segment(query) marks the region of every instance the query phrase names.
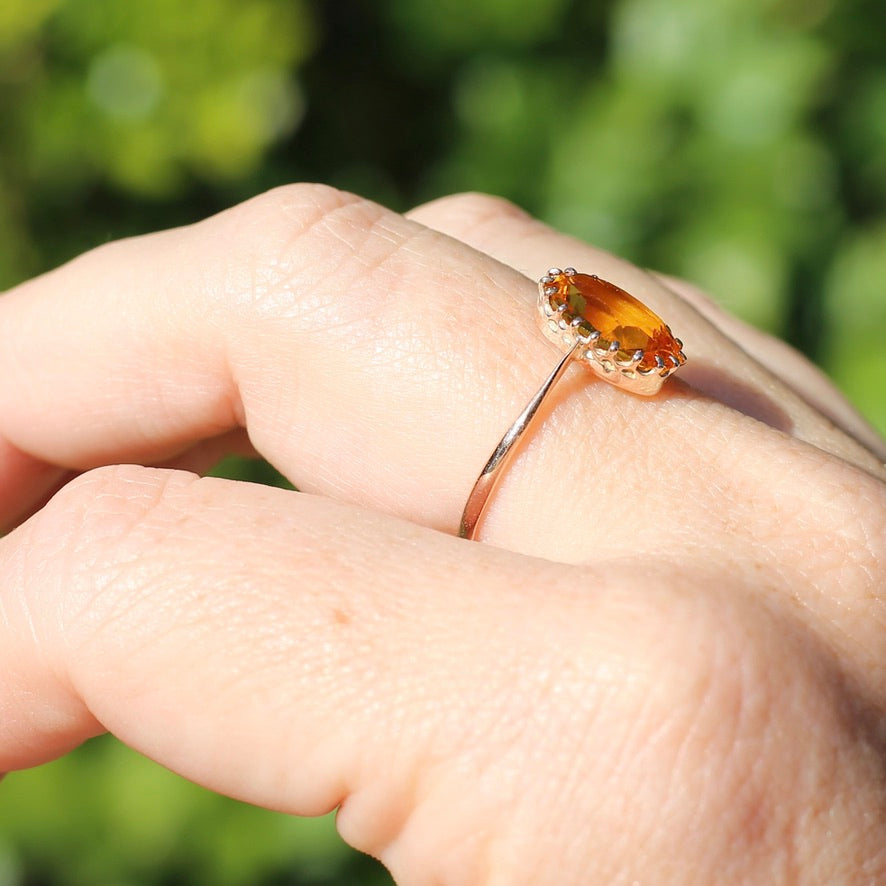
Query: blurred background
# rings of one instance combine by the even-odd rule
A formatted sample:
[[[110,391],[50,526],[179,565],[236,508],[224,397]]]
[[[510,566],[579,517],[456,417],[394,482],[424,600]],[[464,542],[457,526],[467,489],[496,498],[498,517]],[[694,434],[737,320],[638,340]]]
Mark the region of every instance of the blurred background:
[[[0,5],[0,290],[108,239],[193,221],[277,184],[298,180],[324,181],[402,209],[446,192],[477,189],[506,196],[559,227],[638,262],[692,279],[742,317],[787,339],[824,367],[881,432],[886,432],[886,5],[877,0],[211,0],[1,0]],[[257,810],[203,792],[105,738],[52,765],[8,776],[0,788],[0,886],[171,884],[390,884],[381,866],[344,848],[330,818],[302,821]],[[261,467],[235,464],[227,470],[252,479],[270,479]]]

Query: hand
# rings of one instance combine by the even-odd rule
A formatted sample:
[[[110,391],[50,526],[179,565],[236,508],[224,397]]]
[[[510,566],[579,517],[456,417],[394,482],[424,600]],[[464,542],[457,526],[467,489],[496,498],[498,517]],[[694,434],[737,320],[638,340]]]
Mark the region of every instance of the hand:
[[[689,286],[649,274],[551,230],[500,201],[479,196],[448,197],[404,217],[326,187],[301,185],[275,191],[192,227],[106,245],[0,298],[0,519],[37,512],[0,542],[0,770],[36,765],[105,730],[186,777],[234,797],[305,816],[341,807],[338,822],[346,841],[381,858],[401,883],[872,882],[886,876],[886,781],[884,777],[886,508],[882,444],[815,370],[788,349],[724,315]],[[535,278],[553,263],[595,272],[642,298],[684,341],[690,363],[652,400],[625,394],[576,367],[561,381],[492,500],[477,544],[452,538],[468,492],[489,453],[559,357],[534,323]],[[303,491],[299,493],[194,476],[231,448],[263,454]],[[43,508],[48,492],[75,475]]]

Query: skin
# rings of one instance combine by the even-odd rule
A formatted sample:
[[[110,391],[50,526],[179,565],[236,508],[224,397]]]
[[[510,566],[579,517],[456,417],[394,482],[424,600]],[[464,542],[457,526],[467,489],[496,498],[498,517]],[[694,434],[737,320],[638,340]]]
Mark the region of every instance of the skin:
[[[338,825],[348,843],[380,857],[402,884],[873,883],[886,879],[886,483],[884,445],[815,369],[785,346],[741,325],[687,284],[653,275],[547,228],[504,202],[480,195],[451,196],[403,216],[327,187],[298,185],[274,191],[193,226],[103,246],[0,298],[0,521],[13,530],[0,541],[0,771],[39,765],[105,730],[176,772],[224,794],[303,816],[339,808]],[[477,543],[453,538],[468,491],[491,450],[558,358],[534,323],[535,280],[552,264],[597,273],[643,299],[684,340],[690,363],[654,399],[632,397],[574,366],[554,391],[492,500]],[[225,451],[260,452],[294,482],[301,494],[197,476]]]

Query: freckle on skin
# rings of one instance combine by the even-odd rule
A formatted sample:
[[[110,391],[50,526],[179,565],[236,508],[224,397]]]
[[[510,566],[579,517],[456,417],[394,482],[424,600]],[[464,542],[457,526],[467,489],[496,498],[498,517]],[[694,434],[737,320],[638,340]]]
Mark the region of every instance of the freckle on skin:
[[[333,617],[336,624],[347,625],[351,623],[351,617],[341,609],[335,608],[333,611]]]

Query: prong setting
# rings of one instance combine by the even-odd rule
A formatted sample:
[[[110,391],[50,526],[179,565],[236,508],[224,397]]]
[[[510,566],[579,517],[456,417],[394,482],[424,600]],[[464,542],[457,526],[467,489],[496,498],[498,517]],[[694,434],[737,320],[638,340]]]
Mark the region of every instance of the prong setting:
[[[611,335],[607,338],[589,319],[582,296],[573,296],[578,285],[605,287],[636,305],[636,299],[596,275],[578,275],[573,267],[562,270],[552,267],[539,281],[539,316],[544,334],[559,346],[569,348],[579,345],[575,359],[583,363],[608,382],[639,394],[648,396],[656,394],[664,381],[686,361],[680,340],[673,338],[669,329],[639,302],[639,311],[645,311],[661,325],[663,338],[649,339],[655,349],[633,348]],[[585,284],[573,283],[575,277],[584,280]],[[676,345],[677,352],[670,351]],[[632,333],[635,341],[638,334]]]

